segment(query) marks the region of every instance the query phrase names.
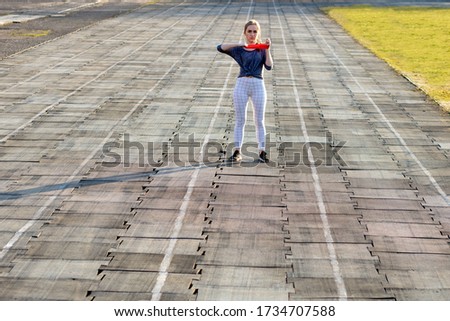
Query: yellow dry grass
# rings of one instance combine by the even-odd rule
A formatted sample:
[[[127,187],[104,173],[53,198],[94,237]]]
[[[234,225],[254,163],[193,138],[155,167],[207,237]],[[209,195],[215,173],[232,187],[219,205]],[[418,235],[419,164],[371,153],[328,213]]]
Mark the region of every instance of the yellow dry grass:
[[[353,6],[351,7],[332,7],[324,8],[325,12],[348,31],[352,36],[399,72],[409,79],[436,101],[448,112],[450,112],[450,8],[412,7],[387,7]]]
[[[12,32],[12,35],[18,37],[23,37],[34,38],[47,36],[51,31],[49,30],[25,30],[19,29],[21,30],[16,30]]]

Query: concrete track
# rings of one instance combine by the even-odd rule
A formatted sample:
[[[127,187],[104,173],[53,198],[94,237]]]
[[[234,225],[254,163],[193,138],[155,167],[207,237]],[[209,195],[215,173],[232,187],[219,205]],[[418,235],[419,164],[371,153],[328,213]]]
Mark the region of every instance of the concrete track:
[[[95,24],[0,61],[0,300],[407,300],[450,300],[450,160],[450,119],[419,90],[354,41],[311,2],[187,2],[159,2]],[[268,93],[267,120],[269,164],[255,163],[256,148],[250,108],[246,134],[245,159],[240,165],[226,162],[232,148],[234,119],[231,95],[238,69],[232,60],[216,51],[217,43],[239,41],[244,21],[254,17],[260,21],[264,35],[272,37],[275,69],[264,74]]]

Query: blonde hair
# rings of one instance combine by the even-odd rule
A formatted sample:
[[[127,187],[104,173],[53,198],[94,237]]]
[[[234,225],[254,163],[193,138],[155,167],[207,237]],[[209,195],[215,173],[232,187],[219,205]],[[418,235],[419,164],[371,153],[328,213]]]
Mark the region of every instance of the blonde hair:
[[[256,43],[261,43],[261,28],[259,22],[257,20],[251,19],[245,24],[244,29],[244,35],[246,32],[248,27],[252,25],[256,25],[257,27],[258,35],[257,33]]]

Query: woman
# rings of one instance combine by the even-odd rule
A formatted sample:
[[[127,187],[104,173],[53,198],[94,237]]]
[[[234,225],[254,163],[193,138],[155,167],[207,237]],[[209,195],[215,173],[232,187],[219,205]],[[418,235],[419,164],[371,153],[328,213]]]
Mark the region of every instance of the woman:
[[[261,44],[261,29],[259,23],[255,20],[249,20],[244,27],[244,35],[247,43],[230,43],[218,45],[217,48],[219,52],[224,53],[230,56],[237,62],[240,67],[240,72],[235,86],[233,99],[235,111],[235,126],[234,131],[235,149],[231,160],[237,162],[242,161],[241,148],[243,143],[244,129],[246,120],[248,100],[251,99],[253,104],[253,110],[259,153],[259,160],[262,162],[269,162],[265,149],[265,132],[264,118],[266,102],[266,92],[263,77],[263,66],[268,70],[272,70],[273,61],[269,49],[272,41],[268,38],[265,42],[267,49],[253,49],[247,48],[247,46]]]

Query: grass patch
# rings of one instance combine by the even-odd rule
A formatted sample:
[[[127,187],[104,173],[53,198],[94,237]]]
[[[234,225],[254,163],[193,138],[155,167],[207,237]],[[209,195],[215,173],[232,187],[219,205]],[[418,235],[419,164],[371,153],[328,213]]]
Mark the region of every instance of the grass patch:
[[[43,37],[49,35],[51,31],[49,30],[17,30],[12,32],[12,35],[16,37],[25,37],[32,38]]]
[[[346,30],[358,41],[410,80],[440,104],[446,111],[450,113],[450,9],[446,8],[402,7],[386,7],[356,6],[354,7],[328,7],[322,9]]]

